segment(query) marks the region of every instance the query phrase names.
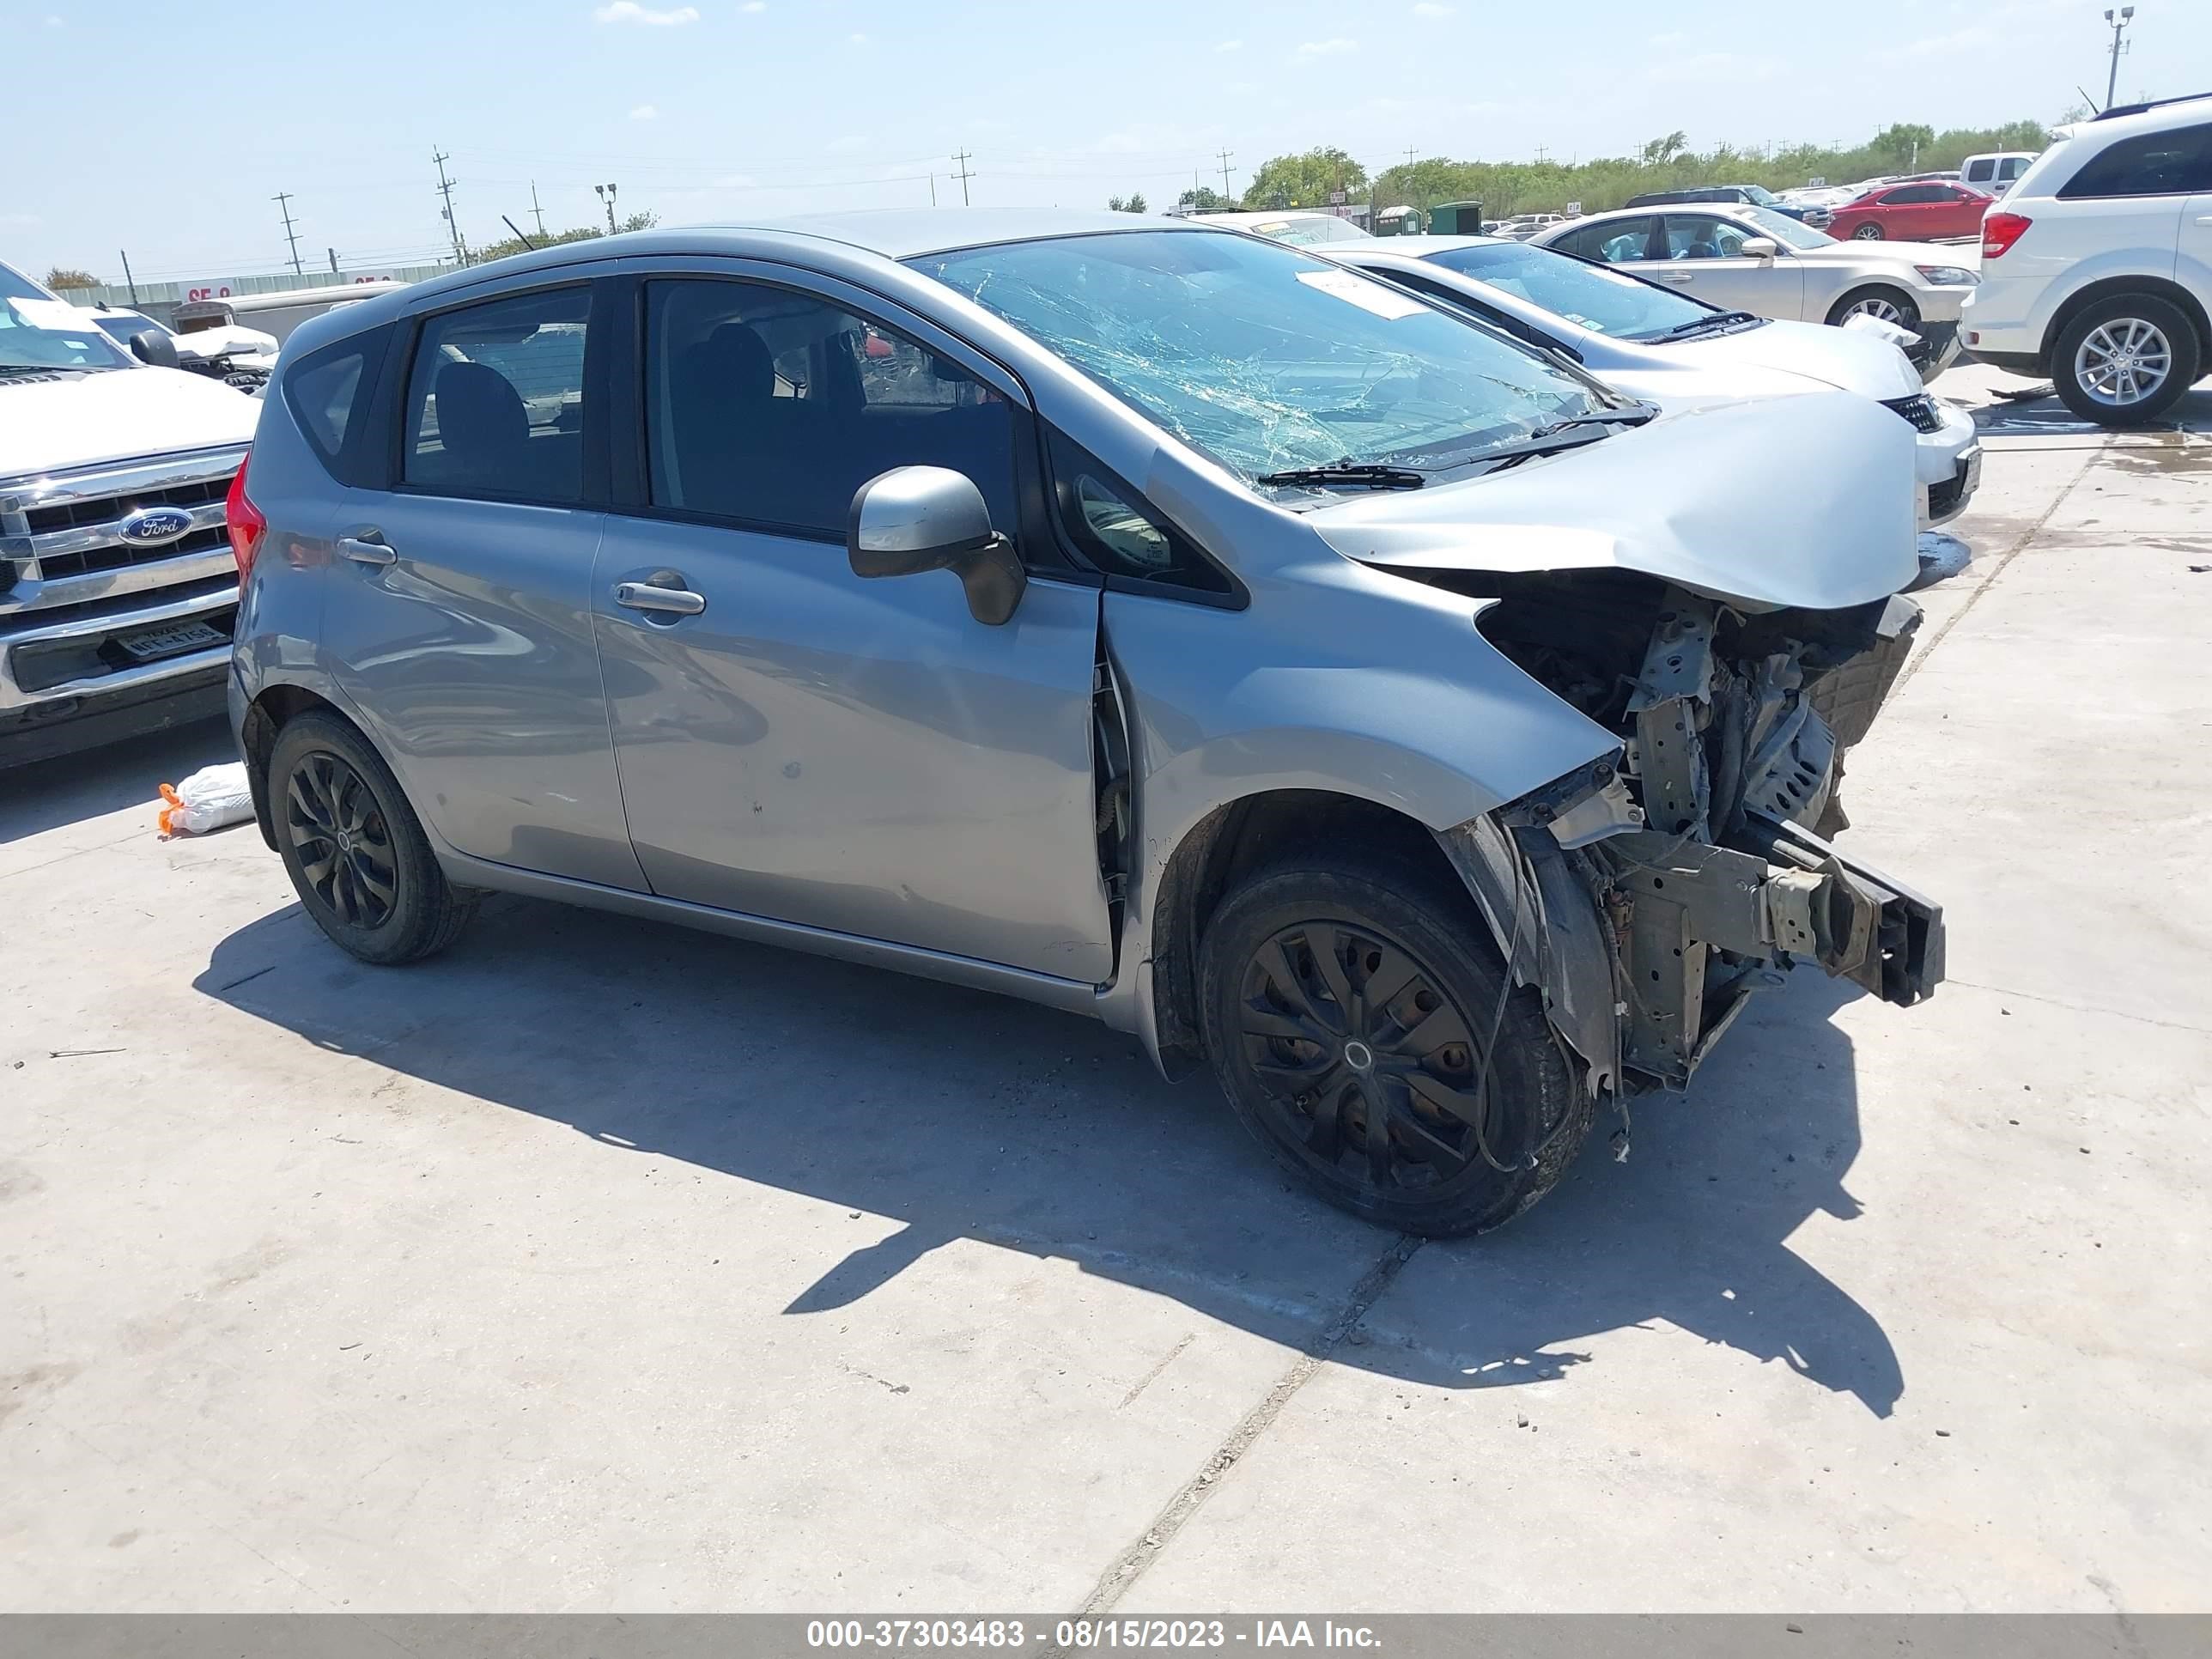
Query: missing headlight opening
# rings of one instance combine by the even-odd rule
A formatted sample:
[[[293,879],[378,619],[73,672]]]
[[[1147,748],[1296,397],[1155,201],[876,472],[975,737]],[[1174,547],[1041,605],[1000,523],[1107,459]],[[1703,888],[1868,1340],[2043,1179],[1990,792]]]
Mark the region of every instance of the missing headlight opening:
[[[1826,838],[1848,824],[1839,793],[1847,750],[1864,737],[1906,657],[1921,612],[1902,596],[1838,611],[1781,610],[1750,615],[1650,578],[1615,571],[1527,575],[1449,574],[1445,584],[1494,600],[1478,617],[1483,635],[1532,678],[1620,738],[1620,750],[1443,837],[1512,959],[1516,980],[1541,987],[1555,1033],[1583,1066],[1591,1090],[1682,1085],[1754,991],[1779,983],[1783,971],[1808,961],[1900,1006],[1926,998],[1943,975],[1940,908],[1834,848]]]

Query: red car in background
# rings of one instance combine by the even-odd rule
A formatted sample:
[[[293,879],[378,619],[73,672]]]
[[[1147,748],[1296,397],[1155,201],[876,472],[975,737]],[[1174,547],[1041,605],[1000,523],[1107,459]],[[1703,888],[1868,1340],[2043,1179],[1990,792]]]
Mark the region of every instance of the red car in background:
[[[1923,180],[1887,185],[1835,210],[1832,222],[1822,228],[1837,239],[1928,240],[1978,236],[1984,214],[1995,198],[1981,191],[1956,184]]]

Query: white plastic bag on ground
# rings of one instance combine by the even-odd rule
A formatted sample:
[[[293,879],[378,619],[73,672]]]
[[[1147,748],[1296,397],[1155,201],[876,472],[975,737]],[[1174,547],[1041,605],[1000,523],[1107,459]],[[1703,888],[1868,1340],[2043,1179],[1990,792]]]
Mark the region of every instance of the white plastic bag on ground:
[[[253,811],[246,766],[242,762],[204,767],[175,786],[161,783],[159,790],[164,803],[158,814],[159,832],[165,837],[182,834],[200,834],[250,818]]]

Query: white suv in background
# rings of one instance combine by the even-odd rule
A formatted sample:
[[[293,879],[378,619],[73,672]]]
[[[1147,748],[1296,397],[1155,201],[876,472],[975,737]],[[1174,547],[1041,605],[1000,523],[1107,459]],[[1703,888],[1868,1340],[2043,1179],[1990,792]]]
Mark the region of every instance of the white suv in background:
[[[1970,356],[2005,370],[2051,379],[2066,404],[2082,418],[2115,428],[2154,420],[2177,402],[2212,362],[2212,94],[2117,108],[2063,132],[1984,218],[1980,283],[1967,295],[1960,319],[1963,344]]]

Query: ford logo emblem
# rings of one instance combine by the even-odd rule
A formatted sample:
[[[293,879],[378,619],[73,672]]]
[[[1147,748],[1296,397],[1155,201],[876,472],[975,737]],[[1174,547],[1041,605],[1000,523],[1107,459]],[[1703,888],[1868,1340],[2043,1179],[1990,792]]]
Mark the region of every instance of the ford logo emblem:
[[[117,531],[123,542],[139,546],[160,545],[174,541],[187,534],[192,528],[191,515],[185,509],[173,506],[159,506],[136,510],[122,520]]]

